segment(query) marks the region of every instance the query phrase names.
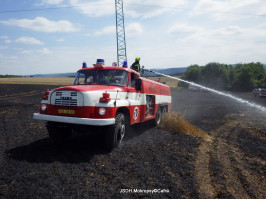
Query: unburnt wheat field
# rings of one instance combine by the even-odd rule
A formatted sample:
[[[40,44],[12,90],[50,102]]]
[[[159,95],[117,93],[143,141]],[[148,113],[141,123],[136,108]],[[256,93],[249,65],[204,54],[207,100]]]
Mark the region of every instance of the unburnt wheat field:
[[[67,144],[60,146],[54,144],[48,137],[44,122],[32,120],[32,114],[38,111],[41,96],[46,89],[53,89],[59,85],[9,84],[0,84],[0,198],[266,198],[266,114],[230,99],[207,92],[194,92],[186,90],[172,89],[172,112],[165,115],[159,128],[152,127],[150,123],[144,123],[133,126],[126,136],[122,146],[110,153],[104,152],[101,134],[88,126],[88,131],[94,134],[76,134]],[[254,98],[251,93],[236,93],[235,95],[266,107],[266,98]]]

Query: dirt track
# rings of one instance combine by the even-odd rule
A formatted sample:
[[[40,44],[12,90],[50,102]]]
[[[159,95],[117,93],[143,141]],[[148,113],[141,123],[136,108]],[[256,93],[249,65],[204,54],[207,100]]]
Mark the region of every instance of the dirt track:
[[[181,114],[192,123],[209,134],[208,138],[199,138],[177,133],[170,133],[166,131],[150,127],[149,123],[134,126],[132,132],[126,137],[122,147],[108,154],[103,151],[101,136],[81,134],[65,146],[58,147],[52,143],[48,136],[43,122],[32,120],[32,113],[38,111],[40,98],[44,90],[55,86],[31,85],[0,85],[0,198],[266,198],[266,117],[258,111],[247,107],[229,99],[206,92],[201,93],[174,89],[172,91],[173,110]],[[236,95],[266,106],[266,98],[255,98],[250,94],[241,93]],[[147,191],[137,191],[133,189],[151,190],[160,188],[152,194]]]

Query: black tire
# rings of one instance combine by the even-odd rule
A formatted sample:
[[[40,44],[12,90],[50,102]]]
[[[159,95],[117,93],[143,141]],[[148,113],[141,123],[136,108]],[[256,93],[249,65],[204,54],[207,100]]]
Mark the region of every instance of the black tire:
[[[61,124],[51,123],[47,123],[46,127],[49,135],[53,142],[60,144],[66,143],[68,141],[72,134],[72,129],[68,127],[60,125]]]
[[[154,120],[154,126],[159,127],[159,125],[161,121],[162,117],[162,113],[160,107],[158,107],[158,108],[155,119]]]
[[[116,116],[114,125],[108,126],[105,135],[105,149],[109,152],[116,148],[117,148],[120,146],[123,139],[127,131],[127,124],[125,116],[123,113],[118,113]]]

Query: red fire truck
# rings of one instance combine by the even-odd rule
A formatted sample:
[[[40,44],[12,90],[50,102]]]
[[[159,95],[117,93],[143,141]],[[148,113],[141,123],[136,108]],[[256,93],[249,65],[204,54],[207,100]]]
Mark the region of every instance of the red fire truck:
[[[108,67],[101,64],[94,64],[93,67],[84,67],[78,71],[72,86],[67,86],[58,88],[45,92],[41,100],[40,109],[40,113],[33,113],[33,118],[37,120],[43,120],[47,121],[46,126],[50,137],[56,142],[63,142],[67,140],[76,129],[84,128],[89,131],[91,126],[100,126],[104,128],[105,148],[109,151],[119,146],[125,135],[130,125],[142,122],[152,119],[155,125],[159,124],[163,114],[170,111],[171,107],[171,94],[170,89],[167,85],[150,80],[139,76],[137,72],[128,68],[116,67]]]

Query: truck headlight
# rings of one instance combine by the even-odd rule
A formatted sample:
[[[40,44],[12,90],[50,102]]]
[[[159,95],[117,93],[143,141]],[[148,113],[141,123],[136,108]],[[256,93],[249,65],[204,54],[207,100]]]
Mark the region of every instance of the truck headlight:
[[[45,104],[41,104],[41,109],[42,111],[46,111],[47,107],[47,105]]]
[[[105,108],[104,108],[100,108],[99,110],[99,114],[103,116],[104,114],[105,116],[106,110]]]

